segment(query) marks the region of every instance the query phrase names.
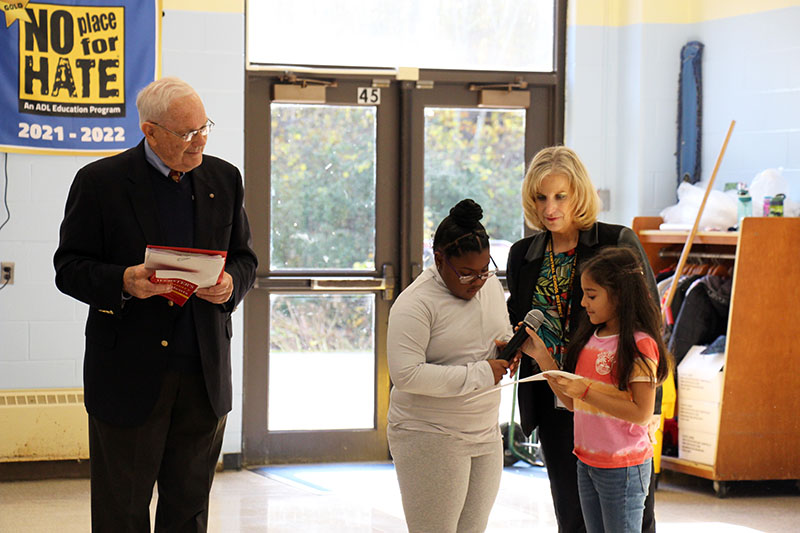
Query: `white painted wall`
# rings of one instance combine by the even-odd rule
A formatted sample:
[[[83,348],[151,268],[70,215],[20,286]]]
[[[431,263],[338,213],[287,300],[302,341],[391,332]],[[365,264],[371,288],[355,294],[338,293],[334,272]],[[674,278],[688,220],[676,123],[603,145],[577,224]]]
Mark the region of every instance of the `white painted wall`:
[[[766,168],[783,167],[783,175],[790,184],[790,198],[800,202],[800,30],[800,6],[743,16],[711,21],[697,24],[697,32],[706,45],[704,65],[705,72],[703,169],[710,175],[731,118],[737,121],[724,161],[717,178],[719,182],[748,180]]]
[[[790,198],[800,202],[800,60],[800,6],[684,24],[642,23],[623,25],[569,25],[568,40],[565,144],[575,149],[585,162],[596,187],[611,190],[610,210],[599,216],[604,221],[627,224],[637,215],[658,215],[663,208],[676,202],[676,173],[677,104],[681,46],[694,39],[704,43],[703,80],[702,180],[709,179],[731,120],[736,119],[736,126],[714,186],[721,189],[726,181],[750,181],[760,170],[780,166],[790,185]]]
[[[8,197],[11,219],[0,232],[0,261],[15,261],[15,283],[0,291],[0,389],[23,389],[82,386],[82,367],[84,344],[84,325],[89,307],[60,293],[55,287],[52,258],[57,245],[59,228],[69,187],[77,170],[95,158],[84,157],[17,154],[4,154],[8,159]],[[209,137],[206,152],[226,159],[244,171],[244,13],[210,13],[166,9],[162,22],[162,75],[181,77],[195,87],[204,101],[207,113],[217,124]],[[241,451],[242,349],[242,310],[234,314],[233,362],[234,408],[228,419],[223,448],[224,453]],[[139,142],[139,138],[131,138],[131,147]]]

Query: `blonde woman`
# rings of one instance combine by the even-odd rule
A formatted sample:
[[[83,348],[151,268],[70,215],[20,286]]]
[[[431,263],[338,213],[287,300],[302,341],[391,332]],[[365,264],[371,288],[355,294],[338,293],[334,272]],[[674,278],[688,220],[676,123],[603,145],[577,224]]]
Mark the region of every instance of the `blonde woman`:
[[[553,358],[561,366],[570,335],[584,317],[580,303],[583,296],[578,268],[604,246],[626,245],[632,247],[642,261],[648,286],[656,302],[658,298],[654,276],[647,257],[635,233],[628,227],[597,222],[599,199],[585,167],[575,152],[565,146],[554,146],[539,151],[529,165],[522,187],[522,204],[527,224],[538,231],[514,244],[509,252],[507,270],[509,297],[507,303],[511,324],[518,324],[532,308],[540,309],[547,320],[539,332]],[[576,458],[573,454],[573,414],[560,405],[546,382],[530,382],[519,385],[518,392],[521,425],[526,436],[538,427],[538,436],[548,473],[555,510],[560,532],[585,532],[577,487]],[[655,531],[651,489],[645,511],[643,531]],[[524,356],[520,365],[520,378],[540,372],[533,359]]]

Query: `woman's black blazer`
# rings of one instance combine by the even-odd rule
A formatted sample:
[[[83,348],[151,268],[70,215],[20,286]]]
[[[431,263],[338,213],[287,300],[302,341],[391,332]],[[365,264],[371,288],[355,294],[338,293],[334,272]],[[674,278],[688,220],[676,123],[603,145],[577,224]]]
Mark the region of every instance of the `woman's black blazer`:
[[[545,255],[546,246],[549,240],[549,232],[543,231],[517,241],[510,249],[507,266],[507,281],[510,294],[507,305],[511,323],[516,326],[524,317],[531,308],[533,293]],[[655,302],[659,301],[655,280],[649,261],[635,233],[628,227],[597,222],[587,230],[580,232],[577,248],[578,265],[592,256],[604,246],[623,245],[630,246],[640,254],[646,276]],[[544,422],[555,413],[554,395],[546,382],[529,382],[518,385],[518,396],[521,425],[525,434],[529,435],[540,423]],[[583,294],[579,277],[576,275],[571,293],[572,304],[570,318],[571,328],[584,318],[585,314],[580,304]],[[529,376],[534,372],[531,357],[523,357],[520,367],[520,379]]]

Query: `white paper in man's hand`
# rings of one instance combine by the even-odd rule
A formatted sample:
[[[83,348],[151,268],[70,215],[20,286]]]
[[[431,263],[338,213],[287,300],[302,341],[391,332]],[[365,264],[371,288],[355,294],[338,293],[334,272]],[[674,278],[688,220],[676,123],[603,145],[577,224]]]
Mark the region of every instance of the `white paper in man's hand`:
[[[155,277],[161,280],[174,279],[179,279],[193,283],[199,288],[206,288],[216,285],[224,268],[226,256],[225,252],[207,250],[157,247],[147,246],[145,254],[144,266],[149,269],[155,270]]]
[[[173,291],[160,295],[181,306],[193,295],[198,288],[212,287],[221,281],[227,253],[223,251],[173,247],[151,246],[146,247],[144,266],[155,271],[150,280],[155,283],[170,283]]]

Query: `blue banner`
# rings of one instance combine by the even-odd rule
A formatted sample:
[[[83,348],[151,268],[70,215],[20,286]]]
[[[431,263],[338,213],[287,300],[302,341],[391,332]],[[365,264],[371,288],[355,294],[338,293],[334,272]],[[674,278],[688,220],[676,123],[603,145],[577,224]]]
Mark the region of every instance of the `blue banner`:
[[[0,25],[0,151],[34,153],[104,155],[118,152],[135,144],[141,137],[135,101],[138,91],[160,75],[160,0],[89,0],[40,3],[27,0],[0,1],[6,25]]]

